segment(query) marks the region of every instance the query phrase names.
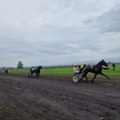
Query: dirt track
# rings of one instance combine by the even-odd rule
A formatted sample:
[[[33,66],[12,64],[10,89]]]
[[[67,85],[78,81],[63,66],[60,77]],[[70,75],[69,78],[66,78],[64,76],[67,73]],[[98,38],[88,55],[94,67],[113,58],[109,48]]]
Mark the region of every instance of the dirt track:
[[[110,81],[109,82],[106,78],[100,77],[96,79],[94,84],[89,83],[91,82],[86,83],[83,81],[79,83],[72,83],[72,76],[40,76],[42,77],[38,79],[36,78],[28,78],[24,76],[22,76],[0,75],[0,120],[100,120],[100,118],[104,118],[104,120],[120,120],[120,78],[114,78]]]

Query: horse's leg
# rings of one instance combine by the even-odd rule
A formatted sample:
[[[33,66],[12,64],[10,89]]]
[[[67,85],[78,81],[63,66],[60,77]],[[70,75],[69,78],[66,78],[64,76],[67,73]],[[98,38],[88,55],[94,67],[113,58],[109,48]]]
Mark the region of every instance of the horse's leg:
[[[33,73],[30,73],[30,76],[33,77]]]
[[[87,74],[88,72],[84,73],[83,72],[82,78],[80,79],[81,81],[84,77],[87,83],[88,82],[87,78]]]
[[[34,69],[31,73],[31,77],[34,77],[35,71]]]
[[[37,74],[37,78],[39,78],[40,74],[38,72]]]
[[[110,78],[106,75],[102,73],[99,73],[108,79],[110,80]]]
[[[91,83],[93,83],[95,78],[96,78],[97,74],[95,74],[93,80],[92,78]]]
[[[86,80],[87,83],[88,81],[87,73],[84,77]]]
[[[80,79],[81,81],[83,79],[84,75],[83,73],[82,76]]]
[[[38,78],[38,73],[36,71],[36,78]]]
[[[31,71],[30,73],[30,77],[33,77],[34,71]]]

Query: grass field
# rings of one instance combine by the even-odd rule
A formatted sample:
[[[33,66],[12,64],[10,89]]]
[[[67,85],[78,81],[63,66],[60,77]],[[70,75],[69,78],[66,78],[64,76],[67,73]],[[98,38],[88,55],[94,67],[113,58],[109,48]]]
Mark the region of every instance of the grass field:
[[[111,64],[109,66],[109,70],[103,70],[103,74],[104,73],[109,76],[120,76],[120,64],[116,64],[116,68],[114,72],[113,69],[113,68]]]
[[[43,67],[42,71],[41,69],[41,74],[44,75],[51,74],[66,75],[72,75],[73,73],[72,66],[65,66],[63,67]],[[112,69],[111,63],[109,66],[109,70],[103,70],[103,74],[104,73],[109,76],[120,76],[120,64],[116,64],[116,68],[114,72]],[[9,73],[12,74],[28,74],[29,73],[29,69],[12,69],[14,70],[9,70]],[[4,72],[4,70],[1,71]],[[90,75],[92,75],[91,72]]]

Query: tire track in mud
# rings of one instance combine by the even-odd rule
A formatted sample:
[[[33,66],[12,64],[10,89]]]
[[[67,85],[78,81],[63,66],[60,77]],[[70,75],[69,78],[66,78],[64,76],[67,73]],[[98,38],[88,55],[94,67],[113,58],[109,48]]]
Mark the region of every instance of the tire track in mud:
[[[10,105],[8,107],[15,106],[12,108],[17,109],[18,118],[22,118],[24,120],[26,115],[26,119],[33,120],[49,120],[56,120],[86,120],[84,119],[91,120],[96,120],[100,118],[100,117],[104,117],[108,120],[118,120],[119,117],[120,119],[120,104],[119,102],[120,98],[119,89],[114,86],[114,87],[95,84],[86,83],[82,83],[74,84],[71,82],[67,80],[61,81],[56,79],[56,80],[42,78],[40,79],[31,79],[20,77],[4,76],[0,76],[0,84],[3,86],[0,86],[5,93],[6,91],[6,103]]]

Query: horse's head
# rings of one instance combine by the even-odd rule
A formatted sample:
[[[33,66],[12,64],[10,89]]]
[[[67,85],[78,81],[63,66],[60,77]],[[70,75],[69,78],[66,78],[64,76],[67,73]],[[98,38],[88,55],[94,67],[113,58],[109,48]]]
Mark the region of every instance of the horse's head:
[[[38,69],[42,69],[42,66],[38,66]]]
[[[107,67],[108,67],[108,65],[106,61],[102,59],[101,64]]]

